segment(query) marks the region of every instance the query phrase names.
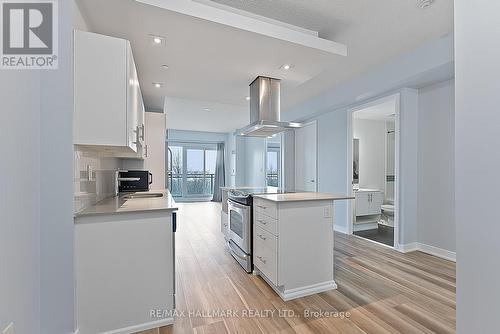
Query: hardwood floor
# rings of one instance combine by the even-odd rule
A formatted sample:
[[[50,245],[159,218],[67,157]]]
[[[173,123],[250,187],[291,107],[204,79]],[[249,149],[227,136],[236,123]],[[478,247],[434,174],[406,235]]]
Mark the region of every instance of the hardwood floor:
[[[144,332],[140,334],[195,333],[213,334],[234,333],[281,333],[285,334],[300,333],[455,333],[455,263],[419,252],[403,254],[360,238],[335,233],[335,278],[339,289],[287,302],[282,301],[260,277],[247,274],[226,251],[220,228],[220,203],[190,203],[180,205],[176,238],[177,260],[177,310],[186,312],[185,316],[176,318],[174,325]],[[308,316],[304,312],[308,310],[317,312]],[[205,314],[195,314],[196,310]],[[217,314],[218,310],[227,312]]]

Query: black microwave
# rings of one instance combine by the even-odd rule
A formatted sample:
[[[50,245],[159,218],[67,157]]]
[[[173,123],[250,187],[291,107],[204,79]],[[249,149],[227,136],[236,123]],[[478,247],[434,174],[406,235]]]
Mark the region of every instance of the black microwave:
[[[119,192],[133,192],[148,191],[149,187],[152,183],[152,179],[153,175],[149,171],[145,170],[129,170],[125,171],[120,171],[118,176],[120,180],[118,188]],[[133,180],[122,180],[124,179],[135,179]]]

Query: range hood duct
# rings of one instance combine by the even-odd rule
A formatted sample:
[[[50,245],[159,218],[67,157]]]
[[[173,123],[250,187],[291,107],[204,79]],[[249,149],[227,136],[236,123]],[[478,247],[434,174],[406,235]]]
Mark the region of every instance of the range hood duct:
[[[302,123],[290,122],[280,122],[280,80],[267,77],[259,76],[250,85],[250,125],[240,129],[236,130],[236,134],[241,136],[258,137],[269,137],[287,130],[302,127]]]

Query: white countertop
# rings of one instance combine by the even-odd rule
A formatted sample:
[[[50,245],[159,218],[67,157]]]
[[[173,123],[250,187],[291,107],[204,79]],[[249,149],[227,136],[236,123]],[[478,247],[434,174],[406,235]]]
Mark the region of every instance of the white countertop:
[[[354,197],[347,196],[343,195],[336,195],[323,193],[311,192],[294,192],[296,193],[273,194],[254,195],[253,198],[260,198],[271,201],[276,202],[283,202],[306,201],[329,200],[341,200],[354,199]]]
[[[115,214],[135,212],[142,212],[162,210],[168,210],[173,211],[178,209],[176,204],[169,191],[165,189],[159,190],[151,190],[147,192],[141,192],[138,194],[155,193],[162,193],[164,197],[140,198],[133,198],[127,199],[126,196],[134,193],[121,194],[120,196],[108,198],[101,201],[75,214],[75,218],[92,215],[98,215]]]
[[[365,188],[361,188],[357,190],[353,190],[354,193],[359,192],[381,192],[381,190],[379,189],[373,189]]]

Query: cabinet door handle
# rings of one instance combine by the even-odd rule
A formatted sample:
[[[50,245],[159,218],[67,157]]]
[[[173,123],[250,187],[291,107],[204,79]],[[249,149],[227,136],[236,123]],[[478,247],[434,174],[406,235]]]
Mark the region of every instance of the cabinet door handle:
[[[141,133],[141,138],[143,142],[145,139],[145,126],[146,125],[142,124],[141,129],[142,130]]]
[[[265,265],[266,261],[265,258],[264,260],[262,256],[257,256],[257,258],[259,258]]]
[[[147,159],[148,155],[148,145],[145,145],[145,156]]]
[[[266,222],[262,220],[259,219],[256,221],[265,225],[267,225],[267,222]]]
[[[262,209],[266,209],[266,206],[257,205],[257,207],[261,208]]]
[[[260,234],[257,236],[263,240],[266,240],[267,238]]]

